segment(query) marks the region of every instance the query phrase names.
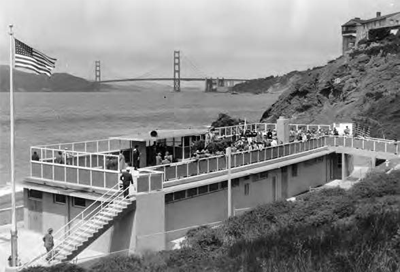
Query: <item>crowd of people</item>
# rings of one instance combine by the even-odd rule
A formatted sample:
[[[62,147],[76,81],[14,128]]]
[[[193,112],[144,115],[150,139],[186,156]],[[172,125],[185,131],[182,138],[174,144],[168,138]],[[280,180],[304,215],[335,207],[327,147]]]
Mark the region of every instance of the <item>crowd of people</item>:
[[[266,131],[260,131],[252,130],[240,131],[235,135],[231,136],[229,140],[224,136],[217,136],[214,129],[211,128],[209,132],[206,134],[204,148],[200,150],[198,149],[193,153],[192,158],[201,158],[208,157],[212,155],[224,155],[225,147],[230,146],[233,153],[251,150],[259,150],[267,147],[276,146],[283,143],[278,140],[276,129],[269,129]],[[339,132],[336,128],[330,129],[315,129],[317,128],[307,129],[303,127],[297,130],[293,128],[290,130],[289,137],[289,142],[305,142],[313,139],[317,139],[323,136],[331,135],[335,136],[339,136]],[[220,149],[215,149],[213,143],[222,141],[226,141],[226,145],[220,145]],[[347,126],[344,130],[344,136],[350,136],[350,130]]]

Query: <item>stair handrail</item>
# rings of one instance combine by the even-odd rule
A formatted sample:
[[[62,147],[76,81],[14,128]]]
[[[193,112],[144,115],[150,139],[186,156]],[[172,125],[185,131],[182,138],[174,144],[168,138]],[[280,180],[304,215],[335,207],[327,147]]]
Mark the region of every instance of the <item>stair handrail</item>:
[[[112,203],[117,204],[121,203],[122,201],[126,199],[126,197],[120,198],[121,194],[122,196],[126,190],[130,190],[128,186],[125,190],[119,191],[119,194],[113,198],[113,200],[117,199],[116,203],[115,201],[110,201],[103,207],[94,215],[92,216],[90,220],[86,221],[71,233],[61,242],[55,247],[52,250],[53,252],[50,251],[48,254],[50,254],[51,258],[50,257],[49,262],[53,261],[59,254],[60,256],[60,251],[57,251],[57,248],[61,247],[63,245],[71,245],[71,241],[68,241],[68,238],[74,236],[81,228],[83,232],[90,228],[86,225],[90,222],[96,222],[100,221],[98,217],[97,217],[99,213],[100,213],[109,207]],[[83,228],[86,226],[85,230]]]
[[[82,222],[95,211],[98,207],[102,207],[103,203],[109,201],[111,197],[112,197],[117,193],[121,191],[119,190],[114,190],[119,187],[119,183],[117,183],[105,193],[98,198],[90,205],[75,217],[65,224],[64,226],[57,230],[57,231],[53,236],[53,240],[56,241],[59,237],[61,232],[64,236],[66,234],[65,229],[76,220],[80,217],[82,217],[80,221],[78,222]],[[35,262],[40,259],[44,256],[50,253],[51,252],[47,252],[43,254],[42,254],[38,257],[36,257],[32,260],[23,265],[23,268],[29,266],[34,262]],[[84,215],[85,211],[86,212],[94,206],[97,202],[101,202],[101,204],[97,207],[91,211],[85,216]],[[75,225],[69,230],[68,231],[70,232],[78,226],[79,226],[79,223]],[[109,197],[105,200],[101,200],[105,195],[109,195]],[[44,246],[42,245],[39,247],[37,247],[37,251],[41,251],[39,250]],[[111,190],[112,191],[116,191],[114,193],[110,195]]]

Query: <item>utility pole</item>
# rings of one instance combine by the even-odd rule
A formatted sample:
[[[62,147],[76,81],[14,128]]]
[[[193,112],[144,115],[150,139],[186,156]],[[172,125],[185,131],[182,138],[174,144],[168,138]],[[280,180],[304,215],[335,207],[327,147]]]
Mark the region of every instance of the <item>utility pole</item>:
[[[180,51],[174,51],[174,76],[173,74],[174,82],[174,91],[176,92],[180,92]]]
[[[228,202],[228,218],[232,216],[232,195],[231,176],[231,157],[232,151],[231,153],[231,148],[230,146],[226,148],[227,163],[228,173],[228,198],[227,196]]]

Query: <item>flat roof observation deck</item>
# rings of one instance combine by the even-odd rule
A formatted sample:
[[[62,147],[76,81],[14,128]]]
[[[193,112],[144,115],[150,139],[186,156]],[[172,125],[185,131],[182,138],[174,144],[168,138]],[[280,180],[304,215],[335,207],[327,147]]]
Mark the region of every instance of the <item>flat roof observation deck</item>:
[[[39,161],[31,160],[31,173],[27,181],[39,183],[51,183],[56,186],[104,192],[116,185],[119,179],[119,168],[118,155],[119,150],[132,148],[132,141],[149,141],[155,139],[148,133],[142,133],[101,140],[31,147],[31,156],[35,151],[40,156]],[[398,157],[399,147],[396,142],[383,139],[366,139],[338,136],[319,136],[321,137],[304,142],[294,142],[266,148],[232,153],[232,173],[247,171],[261,167],[273,167],[285,161],[307,159],[311,156],[321,155],[335,152],[389,159]],[[137,182],[137,192],[146,192],[172,186],[223,176],[227,174],[227,159],[225,155],[213,155],[205,158],[195,159],[186,159],[180,162],[140,168],[133,177]],[[157,139],[203,135],[208,129],[188,129],[186,130],[174,130],[158,131]],[[244,125],[216,128],[214,134],[226,137],[232,137],[245,129]],[[247,129],[265,132],[269,129],[275,129],[275,124],[255,123],[246,125]],[[302,128],[309,129],[330,129],[332,125],[298,124],[291,124],[289,128],[298,129]],[[64,162],[59,164],[60,156],[59,151]]]
[[[50,184],[57,186],[83,190],[96,191],[103,193],[114,187],[119,182],[120,168],[118,157],[119,150],[124,149],[131,148],[130,141],[121,139],[110,139],[78,142],[37,146],[31,147],[31,163],[30,176],[26,181],[43,184]],[[151,169],[139,169],[134,175],[147,183],[139,187],[143,190],[147,188],[157,188],[162,186],[163,177],[163,173],[158,172]],[[35,151],[38,155],[40,160],[32,160],[32,155]]]

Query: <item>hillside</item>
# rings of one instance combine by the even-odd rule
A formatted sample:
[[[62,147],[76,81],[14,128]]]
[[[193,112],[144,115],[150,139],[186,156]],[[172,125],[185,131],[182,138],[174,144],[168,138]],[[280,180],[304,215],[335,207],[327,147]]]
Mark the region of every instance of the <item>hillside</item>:
[[[323,67],[313,69],[304,73],[283,92],[279,100],[263,113],[261,120],[270,122],[282,115],[291,118],[298,122],[330,123],[337,121],[350,121],[354,118],[360,119],[360,117],[370,119],[374,127],[372,131],[375,137],[382,137],[381,126],[386,136],[394,138],[400,134],[400,36],[387,38],[377,43],[366,43],[364,47],[329,63]]]
[[[300,123],[328,123],[344,121],[350,121],[354,118],[366,120],[372,125],[372,136],[382,137],[382,128],[386,137],[394,138],[400,134],[400,30],[396,36],[392,35],[378,41],[365,41],[361,48],[328,63],[327,65],[300,72],[295,71],[281,77],[273,77],[251,81],[247,83],[235,86],[235,91],[248,92],[281,92],[278,101],[265,111],[261,117],[261,121],[268,122],[273,122],[282,115]]]
[[[54,92],[56,91],[61,92],[84,91],[96,91],[96,87],[94,83],[78,77],[65,73],[56,73],[49,77],[45,75],[38,75],[31,73],[23,72],[18,70],[14,70],[14,90],[17,92]],[[9,66],[0,66],[0,92],[8,92],[9,88]]]

